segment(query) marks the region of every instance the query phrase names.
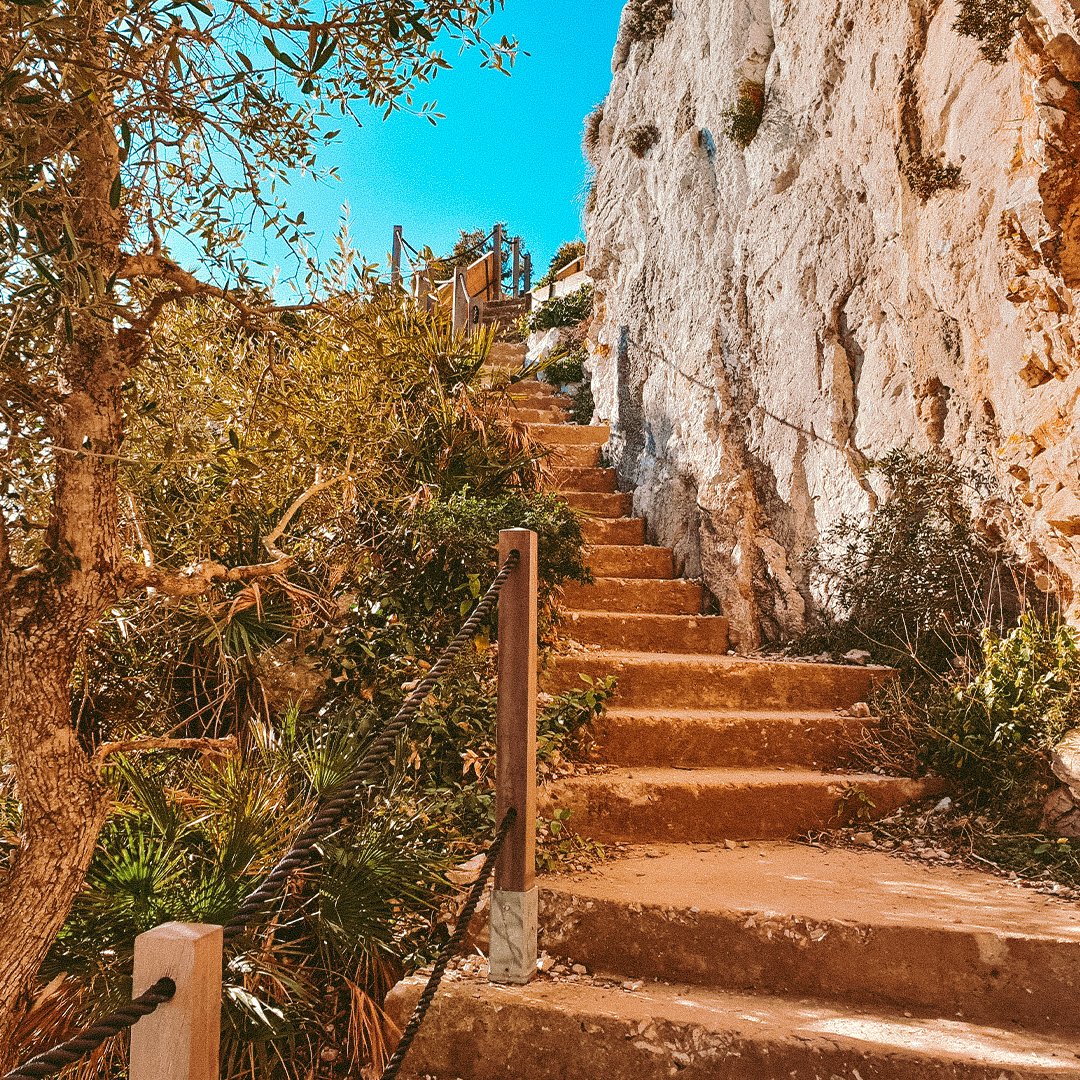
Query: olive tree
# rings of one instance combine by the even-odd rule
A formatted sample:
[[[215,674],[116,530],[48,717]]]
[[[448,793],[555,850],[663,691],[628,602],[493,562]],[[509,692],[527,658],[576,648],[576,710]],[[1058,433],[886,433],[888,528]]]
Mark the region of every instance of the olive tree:
[[[258,580],[289,568],[279,528],[270,531],[263,559],[242,567],[207,558],[181,569],[159,567],[141,554],[117,492],[127,415],[143,406],[132,389],[140,365],[159,361],[149,347],[156,319],[195,298],[215,297],[254,329],[273,306],[244,252],[254,231],[267,230],[304,260],[305,216],[284,201],[290,177],[320,170],[320,150],[369,104],[387,114],[404,106],[435,119],[432,105],[415,103],[412,95],[446,65],[446,45],[476,48],[486,66],[506,69],[514,57],[512,41],[489,42],[483,30],[498,0],[46,0],[13,0],[0,9],[0,357],[0,760],[13,775],[21,823],[0,870],[0,1063],[38,967],[77,893],[110,805],[108,793],[72,723],[71,684],[82,638],[119,599],[150,588],[165,596],[192,596],[220,582]]]

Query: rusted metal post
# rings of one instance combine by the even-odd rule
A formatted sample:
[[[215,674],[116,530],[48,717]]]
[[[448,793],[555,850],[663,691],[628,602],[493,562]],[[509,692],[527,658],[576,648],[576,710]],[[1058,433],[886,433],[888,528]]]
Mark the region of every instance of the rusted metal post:
[[[502,223],[496,223],[493,231],[494,265],[493,300],[499,300],[503,298],[502,283],[502,260],[504,237],[504,231]]]
[[[521,265],[521,241],[520,237],[514,237],[512,244],[512,296],[516,299],[520,294],[519,288]]]
[[[134,952],[133,993],[137,996],[162,977],[170,977],[176,984],[175,997],[136,1023],[131,1032],[129,1080],[218,1080],[222,989],[223,927],[175,922],[164,924],[136,937]]]
[[[535,880],[537,644],[537,533],[523,529],[513,529],[500,532],[500,564],[515,550],[519,551],[520,561],[504,586],[499,601],[498,638],[498,692],[496,750],[496,811],[499,822],[511,807],[518,813],[496,866],[490,925],[489,977],[491,982],[524,985],[535,975],[537,958],[538,896]]]
[[[400,288],[402,283],[402,271],[401,273],[403,229],[402,225],[395,225],[393,231],[393,235],[391,259],[391,285],[395,288]]]

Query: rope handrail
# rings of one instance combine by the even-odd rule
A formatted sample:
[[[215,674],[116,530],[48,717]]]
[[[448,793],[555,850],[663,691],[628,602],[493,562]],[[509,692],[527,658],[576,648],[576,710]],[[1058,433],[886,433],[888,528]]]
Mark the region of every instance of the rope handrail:
[[[495,606],[502,588],[522,559],[519,551],[511,550],[483,596],[432,667],[366,749],[361,760],[332,796],[323,799],[317,812],[262,883],[242,900],[234,917],[224,926],[224,942],[234,941],[277,897],[293,873],[310,865],[320,843],[332,833],[357,796],[377,778],[396,748],[397,742],[446,671],[470,643]],[[176,983],[164,976],[133,1000],[58,1045],[30,1059],[4,1075],[0,1080],[42,1080],[63,1070],[175,997]],[[485,884],[516,813],[511,809],[505,816],[487,858],[481,877]],[[471,895],[459,923],[462,938],[480,897]],[[452,954],[445,954],[442,972]],[[459,936],[456,930],[447,947]]]

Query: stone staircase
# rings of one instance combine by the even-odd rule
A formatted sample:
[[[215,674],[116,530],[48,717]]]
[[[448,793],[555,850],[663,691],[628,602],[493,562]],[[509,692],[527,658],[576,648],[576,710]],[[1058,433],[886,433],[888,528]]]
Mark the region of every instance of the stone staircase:
[[[593,872],[541,880],[541,948],[564,961],[525,988],[496,987],[461,973],[446,983],[407,1062],[411,1075],[464,1080],[567,1080],[680,1077],[706,1080],[999,1080],[1080,1077],[1080,908],[971,871],[909,863],[877,851],[826,850],[790,840],[807,832],[883,814],[937,789],[929,782],[842,771],[845,749],[872,720],[863,706],[885,669],[755,660],[727,655],[727,625],[722,616],[702,614],[705,598],[699,584],[676,578],[670,550],[645,544],[644,525],[598,460],[608,429],[564,424],[564,403],[540,382],[518,385],[515,413],[552,452],[552,482],[585,518],[595,584],[566,589],[564,624],[572,646],[543,673],[543,688],[553,693],[578,683],[578,675],[618,677],[618,689],[596,734],[603,769],[559,781],[543,791],[541,813],[570,808],[573,828],[593,839],[621,846]],[[420,993],[422,979],[395,989],[389,1008],[403,1015]],[[516,359],[513,346],[502,346],[507,365]]]

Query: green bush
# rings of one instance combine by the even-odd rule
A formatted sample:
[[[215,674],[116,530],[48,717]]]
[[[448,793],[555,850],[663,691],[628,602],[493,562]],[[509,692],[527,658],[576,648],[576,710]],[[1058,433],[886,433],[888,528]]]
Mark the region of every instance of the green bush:
[[[1028,11],[1028,0],[960,0],[959,13],[954,24],[955,31],[965,36],[973,37],[980,42],[980,53],[992,63],[999,64],[1005,61],[1019,21]]]
[[[927,765],[963,786],[978,802],[1010,806],[1015,813],[1033,808],[1053,780],[1049,765],[1050,750],[1070,730],[1080,725],[1080,640],[1076,631],[1064,624],[1046,622],[1026,613],[1015,628],[1002,635],[989,630],[983,633],[981,662],[968,676],[949,680],[932,694],[926,710],[927,733],[923,753]]]
[[[582,344],[566,350],[553,353],[540,367],[546,381],[557,387],[561,387],[579,383],[585,378],[584,363],[587,358],[587,350]]]
[[[536,283],[536,287],[542,287],[550,284],[560,270],[569,265],[585,254],[586,248],[585,243],[579,240],[575,240],[562,243],[550,261],[547,271]]]
[[[887,490],[868,517],[843,516],[823,537],[808,559],[812,581],[829,597],[838,613],[823,624],[821,643],[842,647],[863,646],[892,663],[927,665],[937,671],[948,670],[955,655],[977,650],[982,626],[1003,625],[1020,610],[1000,553],[975,528],[965,494],[977,479],[940,453],[896,449],[870,465],[868,472],[884,481]]]
[[[593,301],[593,286],[586,284],[574,292],[562,297],[547,301],[531,316],[530,325],[533,331],[573,326],[591,317]]]

